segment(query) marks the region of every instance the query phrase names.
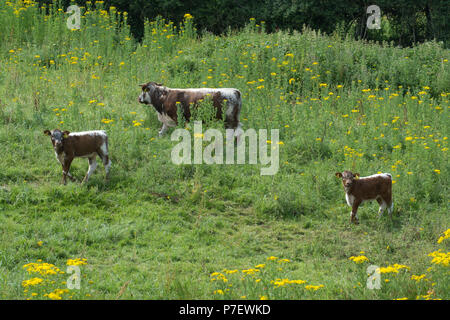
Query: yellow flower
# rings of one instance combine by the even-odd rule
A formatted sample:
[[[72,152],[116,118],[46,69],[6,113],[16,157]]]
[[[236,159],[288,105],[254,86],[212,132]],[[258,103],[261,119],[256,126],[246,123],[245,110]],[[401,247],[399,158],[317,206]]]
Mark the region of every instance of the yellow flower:
[[[383,267],[378,268],[377,271],[380,273],[398,273],[400,269],[408,269],[409,271],[409,267],[405,265],[395,264],[393,266]]]
[[[351,260],[358,264],[368,261],[370,260],[366,257],[367,256],[361,255],[359,256],[352,256],[348,259]]]
[[[441,249],[438,250],[433,252],[427,255],[433,257],[431,263],[445,266],[449,266],[450,262],[450,252],[448,252],[446,253],[441,251]]]
[[[79,265],[83,265],[87,264],[87,259],[83,258],[84,259],[78,258],[74,259],[68,259],[66,264],[69,265],[77,266]]]
[[[446,229],[448,230],[444,231],[444,235],[440,237],[439,238],[437,242],[438,244],[439,242],[439,244],[443,242],[443,240],[450,238],[450,229]]]
[[[411,275],[411,280],[416,280],[414,281],[418,282],[423,279],[425,278],[425,274],[423,274],[419,276],[417,275]]]
[[[56,265],[45,263],[39,263],[40,262],[38,259],[38,263],[31,263],[24,265],[23,268],[27,270],[29,274],[34,273],[38,273],[41,275],[50,275],[57,274],[61,270],[55,266]]]
[[[260,271],[261,270],[254,268],[256,269],[251,268],[250,269],[246,269],[242,270],[242,272],[248,275],[251,275],[255,274],[255,273]]]
[[[22,286],[24,287],[33,286],[39,284],[43,282],[43,279],[39,278],[33,278],[31,279],[22,281]]]
[[[291,261],[288,259],[281,259],[277,261],[279,262],[277,263],[286,263]]]
[[[306,284],[305,289],[309,290],[316,291],[319,289],[324,287],[324,285],[320,285],[316,286],[312,285],[307,285]]]
[[[280,286],[284,286],[287,284],[303,284],[307,282],[304,280],[290,280],[286,278],[284,279],[280,279],[272,280],[271,283],[274,284],[275,288],[282,287]]]

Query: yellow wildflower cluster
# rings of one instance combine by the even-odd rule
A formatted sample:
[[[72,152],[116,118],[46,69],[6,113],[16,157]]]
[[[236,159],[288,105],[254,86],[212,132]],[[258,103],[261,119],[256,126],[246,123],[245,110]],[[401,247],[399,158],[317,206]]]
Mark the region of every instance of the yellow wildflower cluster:
[[[422,279],[427,280],[425,277],[427,275],[423,274],[422,275],[418,276],[420,275],[413,275],[411,276],[411,280],[415,280],[417,282],[421,281]]]
[[[34,273],[38,273],[41,275],[53,275],[59,273],[65,273],[55,266],[55,265],[47,263],[41,263],[38,259],[38,263],[30,263],[23,266],[23,268],[27,270],[29,274]]]
[[[441,251],[441,249],[438,250],[430,253],[427,255],[433,257],[431,263],[445,266],[449,266],[450,262],[450,252],[448,252],[446,253]]]
[[[286,278],[285,279],[281,279],[277,278],[279,279],[273,280],[271,282],[276,288],[287,285],[288,284],[303,284],[307,282],[304,280],[290,280]]]
[[[323,286],[322,284],[317,286],[313,285],[309,285],[305,286],[305,289],[309,290],[316,291],[319,289],[324,287],[324,284]]]
[[[68,259],[67,261],[67,265],[77,266],[80,265],[86,265],[87,263],[87,259],[83,258],[84,259],[78,258],[74,258],[76,259]]]
[[[68,293],[70,291],[67,289],[57,289],[52,292],[48,294],[45,294],[43,295],[53,300],[60,300],[63,298],[61,297],[64,293]]]
[[[33,286],[39,284],[43,282],[43,279],[39,278],[34,278],[30,279],[22,281],[22,286],[26,288],[26,287],[31,286]]]
[[[358,264],[368,261],[366,262],[370,261],[369,260],[366,256],[362,255],[358,256],[352,256],[348,259],[351,260]]]
[[[227,274],[231,274],[236,273],[239,271],[236,269],[231,270],[225,269],[222,271]]]
[[[381,267],[376,270],[380,273],[398,273],[400,269],[405,269],[409,270],[411,268],[405,265],[395,264],[394,265],[385,267]]]
[[[245,269],[241,271],[247,275],[254,275],[255,273],[260,271],[260,269],[255,268],[251,268],[249,269]]]
[[[438,243],[440,244],[442,242],[446,239],[450,238],[450,229],[446,229],[448,230],[444,231],[444,235],[440,237],[439,238],[437,242]]]
[[[365,154],[363,153],[358,151],[346,145],[343,148],[344,156],[352,158],[355,157],[361,157]],[[350,131],[346,133],[348,133],[351,131],[349,130]],[[340,149],[339,151],[341,151]]]
[[[248,290],[250,286],[254,286],[252,290],[268,290],[273,293],[273,298],[285,294],[284,290],[278,289],[276,288],[288,288],[290,287],[299,288],[298,285],[309,291],[316,291],[325,286],[323,284],[317,285],[306,285],[307,281],[308,280],[283,278],[282,276],[277,277],[275,272],[284,271],[278,264],[287,264],[291,262],[291,259],[281,258],[271,256],[265,259],[270,263],[257,264],[254,268],[241,269],[240,272],[236,269],[225,269],[221,272],[215,272],[210,275],[210,281],[222,281],[226,283],[226,287],[218,288],[212,292],[215,295],[223,295],[234,292],[239,294],[239,297],[247,300],[248,296],[238,291],[243,290]],[[261,293],[259,296],[260,299],[269,299],[271,294],[265,296]],[[225,275],[234,274],[238,274],[238,278],[231,277],[228,280]],[[239,283],[233,282],[236,278],[240,280]],[[241,282],[247,280],[243,288]],[[270,283],[273,287],[269,286],[269,289],[266,283]]]
[[[217,272],[215,272],[210,275],[211,277],[210,281],[222,281],[226,283],[227,281],[228,283],[228,279],[225,276],[224,274]]]
[[[432,298],[432,295],[434,295],[434,290],[429,290],[426,295],[418,295],[416,298],[416,300],[424,299],[425,300],[440,300],[442,299],[436,298]]]

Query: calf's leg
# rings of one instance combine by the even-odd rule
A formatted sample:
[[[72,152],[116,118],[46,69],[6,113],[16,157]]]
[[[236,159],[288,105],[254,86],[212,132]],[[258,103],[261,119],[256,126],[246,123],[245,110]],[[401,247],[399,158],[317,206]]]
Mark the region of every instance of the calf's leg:
[[[381,198],[377,198],[377,202],[379,203],[379,209],[378,214],[379,218],[380,218],[385,210],[386,210],[387,206],[386,202]]]
[[[105,177],[106,181],[109,181],[109,173],[111,165],[111,161],[108,155],[108,149],[107,142],[105,142],[98,151],[98,153],[101,159],[105,169]]]
[[[359,224],[357,223],[359,223],[357,215],[357,211],[360,204],[361,204],[361,200],[359,200],[355,199],[352,205],[351,219],[351,223]]]
[[[69,171],[72,160],[73,162],[73,157],[65,157],[63,161],[62,167],[63,169],[63,175],[62,182],[65,186],[67,182],[67,176],[68,176],[72,179],[74,178],[70,175]]]
[[[89,179],[92,174],[95,170],[97,166],[96,157],[96,155],[95,155],[87,160],[89,160],[89,168],[87,173],[85,177],[82,182],[82,183],[86,183]]]
[[[106,181],[109,181],[109,173],[111,165],[111,162],[108,155],[104,155],[101,157],[105,170],[105,177]]]

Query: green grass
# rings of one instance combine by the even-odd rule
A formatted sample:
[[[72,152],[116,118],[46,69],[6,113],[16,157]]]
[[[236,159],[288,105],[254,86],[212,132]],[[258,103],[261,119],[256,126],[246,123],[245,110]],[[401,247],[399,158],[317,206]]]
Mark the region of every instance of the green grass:
[[[23,266],[40,259],[66,272],[67,259],[86,258],[88,264],[80,266],[81,288],[60,294],[63,299],[279,299],[340,299],[449,298],[448,265],[432,264],[429,254],[439,249],[448,253],[449,240],[437,241],[449,227],[448,202],[448,125],[449,51],[432,42],[404,49],[325,36],[312,31],[266,34],[263,26],[251,21],[244,30],[221,36],[197,35],[189,17],[181,27],[161,20],[146,23],[146,34],[141,44],[135,43],[126,26],[113,33],[120,19],[94,9],[82,19],[82,30],[70,31],[65,26],[66,15],[52,8],[46,19],[33,4],[15,15],[14,4],[0,3],[0,298],[5,299],[47,299],[50,292],[66,288],[67,274],[45,275],[49,282],[24,288],[23,281],[40,275],[27,273]],[[139,82],[158,81],[170,87],[236,87],[243,93],[242,121],[245,129],[280,129],[280,169],[275,176],[260,176],[261,165],[173,165],[170,156],[173,145],[169,134],[158,139],[159,122],[152,108],[138,104]],[[100,164],[88,184],[71,183],[60,185],[61,167],[43,130],[58,128],[71,131],[105,129],[109,136],[112,165],[110,184],[105,184],[103,168]],[[351,225],[343,189],[334,172],[350,169],[363,176],[386,171],[394,176],[393,194],[395,209],[391,219],[386,214],[378,220],[376,202],[364,204],[359,210],[360,225]],[[366,267],[371,264],[383,267],[396,264],[408,265],[397,274],[381,273],[381,290],[366,289]],[[87,170],[87,160],[76,159],[71,166],[71,173],[80,181]],[[306,284],[287,284],[275,289],[274,279],[305,280]],[[370,261],[359,265],[349,260],[351,256],[365,255]],[[304,285],[324,285],[316,291],[307,290]],[[250,275],[242,271],[266,264]],[[423,274],[426,280],[414,281],[410,276]],[[215,271],[225,278],[213,280]]]

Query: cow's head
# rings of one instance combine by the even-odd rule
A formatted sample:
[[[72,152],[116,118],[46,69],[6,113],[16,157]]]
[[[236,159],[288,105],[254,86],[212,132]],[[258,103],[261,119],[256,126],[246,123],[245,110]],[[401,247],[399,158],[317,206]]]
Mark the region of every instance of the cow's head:
[[[347,170],[341,173],[342,172],[339,172],[335,173],[336,177],[341,178],[342,180],[343,185],[346,192],[349,192],[351,189],[355,179],[359,178],[360,174],[358,173],[352,173],[351,171],[347,171]]]
[[[70,133],[69,131],[62,131],[58,129],[53,129],[55,130],[45,130],[44,133],[45,134],[51,137],[52,144],[56,152],[61,152],[63,147],[63,142],[65,138],[67,138]]]
[[[166,92],[165,88],[162,84],[154,82],[149,82],[147,83],[138,85],[141,87],[142,91],[138,98],[138,102],[145,104],[151,104],[155,102],[155,100],[159,100],[163,99]]]

